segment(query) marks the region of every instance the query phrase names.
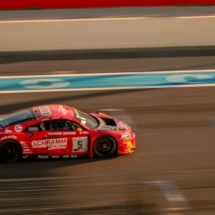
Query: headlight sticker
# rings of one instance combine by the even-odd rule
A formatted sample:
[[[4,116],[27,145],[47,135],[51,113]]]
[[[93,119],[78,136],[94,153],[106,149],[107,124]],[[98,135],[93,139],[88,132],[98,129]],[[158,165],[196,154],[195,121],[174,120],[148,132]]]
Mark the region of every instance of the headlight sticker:
[[[131,134],[129,133],[127,134],[125,134],[120,137],[124,140],[127,140],[131,138]]]

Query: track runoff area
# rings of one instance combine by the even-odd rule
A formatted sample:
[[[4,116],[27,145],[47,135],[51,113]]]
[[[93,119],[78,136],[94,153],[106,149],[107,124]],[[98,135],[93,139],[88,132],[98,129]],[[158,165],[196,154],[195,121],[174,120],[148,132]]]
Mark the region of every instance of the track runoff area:
[[[173,71],[151,72],[133,72],[119,73],[75,74],[54,75],[28,76],[6,76],[0,78],[0,93],[17,93],[40,92],[50,92],[57,91],[55,92],[66,91],[79,91],[102,90],[142,89],[165,88],[193,87],[200,87],[215,86],[215,70],[193,70],[191,71]]]

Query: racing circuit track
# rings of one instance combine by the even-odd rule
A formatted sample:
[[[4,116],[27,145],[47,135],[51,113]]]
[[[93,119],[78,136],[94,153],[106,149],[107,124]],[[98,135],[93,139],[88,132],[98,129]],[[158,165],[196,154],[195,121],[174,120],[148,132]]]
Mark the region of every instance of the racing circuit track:
[[[58,211],[62,214],[69,214],[69,208],[75,205],[89,207],[108,204],[119,204],[127,202],[134,204],[133,210],[127,203],[126,212],[130,210],[135,214],[163,214],[160,209],[169,208],[171,204],[176,202],[175,208],[179,210],[178,214],[189,214],[189,208],[196,215],[200,214],[208,215],[213,214],[215,202],[214,184],[215,168],[215,146],[214,142],[215,136],[215,87],[195,87],[193,88],[151,89],[133,90],[91,91],[71,92],[50,92],[11,94],[0,94],[1,100],[1,112],[9,111],[34,105],[50,103],[60,103],[73,106],[84,111],[96,109],[123,109],[123,111],[113,110],[108,113],[121,117],[136,128],[137,148],[135,153],[111,159],[84,159],[41,161],[25,161],[12,164],[0,164],[0,186],[1,200],[0,214],[17,214],[17,210],[24,214],[39,214],[54,214]],[[70,60],[1,63],[0,72],[1,76],[38,74],[43,75],[112,72],[167,71],[205,69],[215,69],[215,57],[205,57],[140,58],[132,59]],[[181,191],[184,196],[170,193],[173,184],[177,191]],[[137,207],[140,202],[148,205],[140,209]],[[114,209],[109,208],[110,212],[123,210],[115,207]],[[188,210],[180,211],[186,205]],[[92,208],[83,214],[90,214]],[[165,181],[169,181],[164,189]],[[176,214],[170,211],[166,214]],[[176,201],[173,197],[181,198]],[[60,190],[63,185],[65,190]],[[155,181],[159,184],[154,186]],[[105,209],[99,208],[100,212]]]

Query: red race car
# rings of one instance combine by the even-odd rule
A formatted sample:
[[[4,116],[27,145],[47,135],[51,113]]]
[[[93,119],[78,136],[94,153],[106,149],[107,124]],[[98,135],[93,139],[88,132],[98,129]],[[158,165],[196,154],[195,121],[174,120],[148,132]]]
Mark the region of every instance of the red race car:
[[[4,114],[0,116],[0,159],[4,162],[14,162],[21,158],[30,158],[34,157],[43,159],[56,158],[70,158],[82,156],[107,158],[116,155],[128,154],[134,152],[135,148],[135,135],[130,126],[123,122],[104,113],[96,111],[84,113],[74,108],[59,104],[50,104],[52,105],[36,106],[31,108],[19,110],[11,113]]]

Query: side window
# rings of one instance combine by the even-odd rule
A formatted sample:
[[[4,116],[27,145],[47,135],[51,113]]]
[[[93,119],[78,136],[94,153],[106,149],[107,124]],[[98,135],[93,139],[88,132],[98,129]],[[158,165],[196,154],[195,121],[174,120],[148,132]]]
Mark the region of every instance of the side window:
[[[42,131],[43,129],[43,123],[39,123],[41,124],[36,124],[29,126],[24,130],[28,131]]]
[[[78,128],[82,128],[79,125],[69,120],[52,120],[44,122],[44,130],[77,130]]]
[[[82,130],[85,130],[83,127],[78,124],[77,124],[73,122],[72,123],[74,130],[80,130],[78,129]]]

